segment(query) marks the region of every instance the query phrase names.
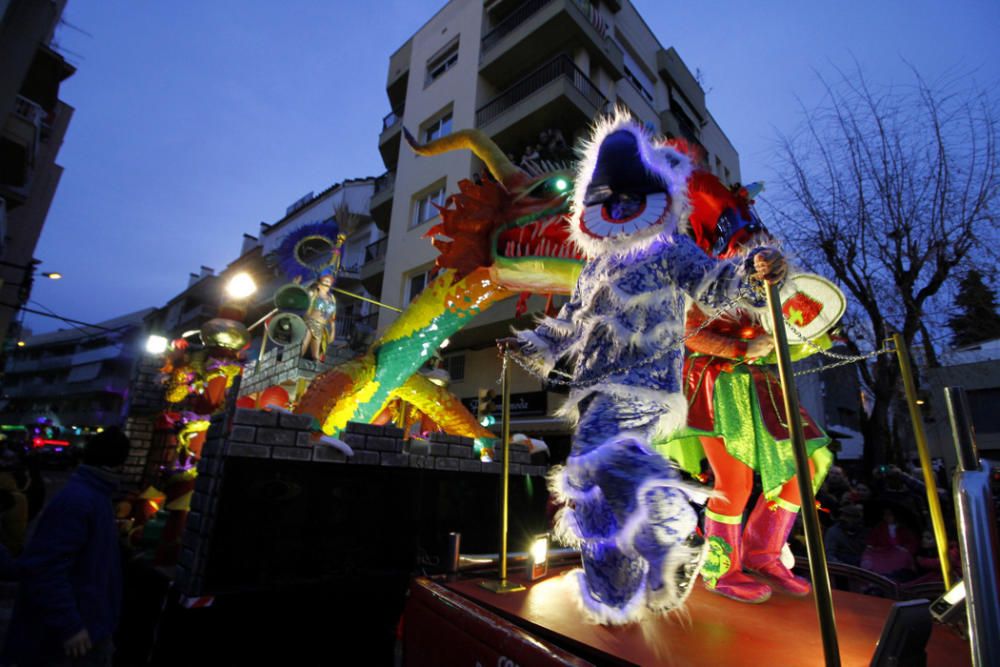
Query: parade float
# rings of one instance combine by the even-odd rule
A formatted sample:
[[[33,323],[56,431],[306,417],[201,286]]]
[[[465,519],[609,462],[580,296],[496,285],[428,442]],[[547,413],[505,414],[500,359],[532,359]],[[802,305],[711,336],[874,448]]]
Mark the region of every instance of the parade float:
[[[220,370],[239,356],[174,352],[168,375],[172,396],[198,402],[232,389],[213,409],[177,417],[178,447],[172,492],[142,499],[182,506],[186,519],[172,585],[175,609],[206,609],[233,640],[261,614],[260,599],[287,606],[324,594],[331,601],[321,623],[350,629],[359,642],[400,641],[407,664],[748,664],[867,664],[880,641],[886,654],[948,656],[961,665],[969,650],[956,633],[898,605],[831,589],[812,494],[825,462],[805,435],[794,388],[790,336],[796,358],[824,352],[845,304],[837,289],[819,277],[799,280],[767,249],[722,258],[734,233],[752,221],[749,192],[726,188],[696,166],[689,147],[657,141],[622,115],[600,125],[575,176],[565,172],[529,174],[515,167],[483,133],[465,129],[422,146],[406,136],[418,155],[471,149],[492,177],[461,181],[428,234],[439,252],[437,277],[359,356],[330,366],[317,362],[307,382],[297,375],[238,398],[238,374]],[[732,323],[735,312],[752,313],[760,328],[742,338],[774,337],[773,350],[758,363],[777,363],[779,372],[749,370],[752,384],[769,392],[774,417],[785,430],[770,433],[769,447],[784,447],[783,473],[767,500],[773,502],[789,482],[798,488],[810,559],[777,565],[787,526],[768,529],[768,515],[758,520],[770,537],[754,568],[801,596],[775,595],[762,607],[749,608],[714,594],[733,567],[737,535],[699,528],[700,506],[713,492],[691,473],[701,455],[671,440],[681,425],[695,426],[686,436],[715,435],[688,420],[683,346],[712,324]],[[527,292],[569,297],[560,310],[548,306],[539,326],[503,343],[503,419],[499,438],[424,368],[444,341],[494,304]],[[307,272],[280,289],[265,324],[276,364],[321,361],[337,305],[330,304],[339,245],[336,233],[315,228],[288,242],[288,257]],[[579,423],[571,459],[555,472],[532,462],[524,438],[515,443],[509,432],[509,377],[515,363],[569,390],[564,412]],[[185,624],[175,614],[160,629],[170,654],[182,660],[187,642],[218,646],[219,626]],[[271,631],[286,637],[319,623],[319,618],[270,613]],[[552,530],[543,477],[560,508]],[[917,626],[917,648],[898,639]],[[550,537],[572,548],[546,551]],[[693,209],[709,222],[692,225]]]

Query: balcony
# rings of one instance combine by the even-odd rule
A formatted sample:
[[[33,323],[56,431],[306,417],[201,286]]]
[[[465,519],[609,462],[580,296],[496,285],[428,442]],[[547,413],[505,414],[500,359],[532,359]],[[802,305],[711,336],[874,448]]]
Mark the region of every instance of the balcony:
[[[15,100],[14,111],[5,119],[0,119],[3,124],[0,136],[0,185],[3,189],[0,194],[11,199],[14,204],[23,203],[27,196],[39,148],[43,124],[46,114],[40,105],[25,97],[18,95]]]
[[[526,76],[476,111],[476,125],[502,146],[517,146],[533,140],[542,129],[553,127],[569,128],[589,123],[596,114],[604,110],[607,100],[598,88],[579,70],[568,56],[560,55]]]
[[[688,142],[696,146],[702,146],[700,138],[700,131],[687,117],[683,112],[674,112],[667,110],[660,113],[660,120],[661,130],[663,134],[670,138],[682,138]]]
[[[377,227],[384,233],[388,232],[390,221],[394,189],[395,173],[389,170],[375,180],[373,193],[370,205],[370,214]]]
[[[480,73],[497,86],[506,86],[513,76],[530,69],[537,63],[545,60],[560,52],[573,52],[575,48],[583,46],[589,52],[593,61],[608,70],[614,80],[623,76],[624,64],[622,51],[607,34],[608,30],[599,16],[582,7],[578,0],[527,0],[485,35],[482,40],[480,64]]]
[[[382,128],[379,139],[379,150],[386,168],[390,170],[394,169],[398,160],[402,131],[402,126],[403,108],[392,111],[383,118],[382,124]]]
[[[686,102],[692,107],[692,111],[700,116],[696,120],[700,122],[706,118],[705,93],[694,76],[673,47],[657,51],[657,68],[660,74],[667,83],[684,97]],[[673,97],[673,90],[670,97]]]
[[[109,393],[122,394],[128,388],[128,378],[123,376],[104,376],[81,382],[69,382],[64,378],[27,383],[22,382],[14,386],[4,387],[4,394],[10,398],[51,398],[55,400],[68,396],[92,393]]]
[[[346,341],[350,347],[362,348],[372,340],[377,328],[378,312],[365,315],[350,315],[338,316],[336,322],[336,333],[339,340]]]
[[[339,268],[337,281],[341,287],[355,283],[360,282],[360,265],[358,264],[348,266],[342,264]]]
[[[360,277],[362,284],[369,293],[380,294],[385,267],[385,260],[388,244],[388,236],[383,238],[365,247],[365,259],[360,271]]]
[[[386,89],[390,102],[394,106],[402,107],[405,99],[411,58],[412,40],[409,40],[390,56],[389,69],[386,84]]]

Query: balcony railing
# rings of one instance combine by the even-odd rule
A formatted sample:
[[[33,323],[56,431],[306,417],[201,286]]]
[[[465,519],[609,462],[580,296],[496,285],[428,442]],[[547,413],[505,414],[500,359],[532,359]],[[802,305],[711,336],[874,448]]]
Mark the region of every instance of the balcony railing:
[[[392,189],[394,185],[395,175],[394,171],[388,171],[375,179],[373,194],[373,197],[384,191]]]
[[[561,54],[523,78],[476,111],[476,127],[484,126],[506,111],[545,86],[561,77],[568,77],[575,88],[594,106],[599,109],[607,103],[607,99],[590,79],[577,67],[569,56]]]
[[[338,271],[338,276],[347,279],[358,279],[360,271],[360,265],[356,263],[352,265],[341,265]]]
[[[377,329],[378,312],[366,315],[338,315],[335,326],[338,338],[348,338],[361,330],[360,333],[372,333]]]
[[[16,115],[40,129],[46,114],[42,107],[36,103],[20,95],[15,98],[14,112]]]
[[[671,101],[670,110],[673,116],[676,118],[682,137],[686,140],[700,145],[700,130],[689,118],[686,112],[675,102]]]
[[[553,0],[529,0],[517,8],[507,17],[485,35],[481,42],[481,52],[485,53],[498,43],[502,38],[514,30],[540,9]]]
[[[388,237],[383,237],[383,238],[365,247],[365,264],[372,262],[385,257],[387,251]]]
[[[402,122],[403,110],[401,107],[401,109],[392,111],[383,118],[382,125],[382,130],[383,132]]]

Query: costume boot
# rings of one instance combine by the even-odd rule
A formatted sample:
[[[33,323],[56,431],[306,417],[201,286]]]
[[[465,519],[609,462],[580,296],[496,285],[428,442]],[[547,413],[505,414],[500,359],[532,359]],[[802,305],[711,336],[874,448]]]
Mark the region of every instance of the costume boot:
[[[743,573],[740,558],[741,525],[739,516],[731,517],[707,511],[705,521],[705,537],[709,546],[709,552],[701,571],[702,578],[707,589],[711,591],[738,601],[750,603],[760,603],[765,601],[771,596],[771,588],[767,585],[759,582]]]
[[[805,579],[795,575],[781,563],[780,555],[797,517],[797,512],[787,509],[779,504],[768,501],[762,496],[758,501],[748,520],[744,533],[743,556],[744,565],[750,570],[764,576],[771,585],[791,595],[800,596],[808,595],[811,590],[810,583]]]

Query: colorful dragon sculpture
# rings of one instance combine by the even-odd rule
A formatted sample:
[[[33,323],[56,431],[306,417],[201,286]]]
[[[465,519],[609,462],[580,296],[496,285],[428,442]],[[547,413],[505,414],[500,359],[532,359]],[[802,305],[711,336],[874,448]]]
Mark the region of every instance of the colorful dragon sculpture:
[[[528,174],[512,164],[495,144],[479,130],[463,130],[420,146],[407,131],[406,140],[417,154],[427,156],[468,148],[486,164],[491,176],[476,182],[460,180],[458,193],[450,196],[440,209],[441,221],[426,233],[440,253],[437,261],[438,275],[364,354],[317,377],[300,399],[295,412],[313,416],[327,435],[337,436],[349,421],[371,422],[393,398],[404,398],[449,433],[476,438],[493,438],[455,396],[417,372],[446,339],[467,325],[474,317],[500,301],[528,291],[539,294],[570,294],[583,264],[580,252],[569,239],[567,177],[564,173]]]

